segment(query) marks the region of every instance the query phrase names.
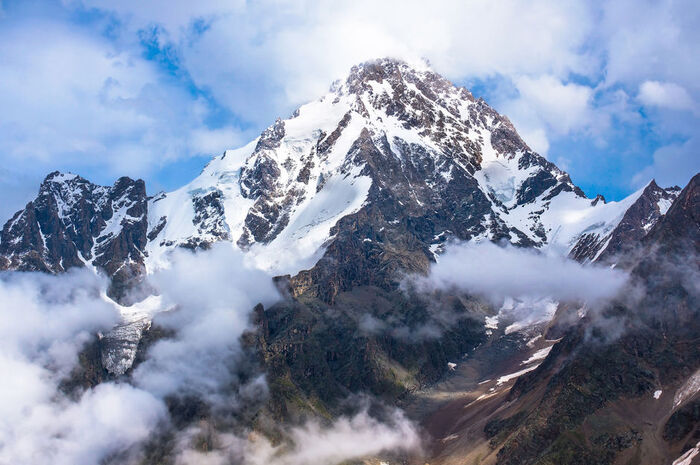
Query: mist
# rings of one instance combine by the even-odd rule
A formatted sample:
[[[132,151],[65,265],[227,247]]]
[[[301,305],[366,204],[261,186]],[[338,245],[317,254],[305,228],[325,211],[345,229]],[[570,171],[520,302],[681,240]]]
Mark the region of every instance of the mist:
[[[160,340],[149,350],[147,360],[136,368],[133,377],[136,385],[161,396],[186,392],[200,395],[212,402],[222,395],[221,388],[235,382],[235,363],[241,356],[240,338],[245,331],[250,329],[250,313],[257,303],[269,306],[280,298],[271,276],[262,271],[247,267],[243,261],[243,255],[229,244],[223,243],[214,246],[209,250],[197,254],[187,251],[176,251],[172,258],[172,266],[153,275],[149,280],[162,296],[164,307],[174,309],[156,316],[154,324],[175,332],[173,337]]]
[[[35,273],[8,273],[0,275],[0,369],[4,375],[0,387],[0,463],[26,464],[49,463],[60,465],[84,465],[97,463],[104,457],[145,439],[166,412],[162,403],[150,394],[127,385],[110,383],[82,392],[74,400],[59,389],[59,384],[76,365],[79,351],[100,331],[106,331],[119,320],[115,307],[101,297],[107,285],[90,271],[80,270],[57,276]]]
[[[370,456],[420,451],[421,443],[418,429],[404,415],[400,410],[394,409],[388,418],[381,421],[369,415],[365,407],[354,415],[340,417],[329,425],[323,425],[317,421],[312,420],[300,426],[289,428],[286,434],[288,441],[280,445],[274,446],[266,438],[254,434],[245,439],[228,434],[223,434],[218,437],[219,449],[208,453],[204,453],[189,449],[182,450],[177,459],[177,465],[214,465],[236,463],[247,465],[333,465]]]
[[[489,242],[480,243],[455,243],[447,246],[445,251],[431,268],[428,277],[415,277],[413,281],[422,291],[445,290],[457,290],[485,297],[499,304],[509,297],[521,300],[538,300],[547,298],[563,301],[584,301],[592,305],[603,302],[616,296],[628,280],[627,274],[618,270],[592,265],[584,265],[560,256],[509,246],[502,246]]]
[[[39,273],[0,273],[0,367],[5,375],[0,387],[0,463],[26,464],[91,465],[102,463],[140,463],[145,447],[166,430],[174,433],[175,447],[170,456],[178,464],[221,464],[274,465],[333,464],[380,453],[420,448],[417,428],[397,409],[380,420],[369,414],[367,407],[357,406],[355,413],[325,424],[314,420],[285,428],[283,445],[274,445],[266,438],[251,431],[245,423],[235,427],[240,409],[261,404],[268,393],[264,372],[251,361],[240,340],[244,333],[255,330],[251,323],[251,313],[257,302],[269,307],[281,298],[268,273],[247,266],[241,253],[228,244],[220,244],[199,253],[180,250],[171,255],[170,266],[147,277],[149,287],[160,296],[161,307],[154,317],[151,330],[162,330],[130,375],[104,381],[93,387],[66,389],[63,383],[75,375],[81,352],[121,321],[120,307],[106,297],[107,282],[86,268],[55,276]],[[172,398],[197,399],[207,405],[215,421],[193,424],[181,431],[172,415]],[[205,424],[214,446],[208,453],[196,447],[196,440]]]

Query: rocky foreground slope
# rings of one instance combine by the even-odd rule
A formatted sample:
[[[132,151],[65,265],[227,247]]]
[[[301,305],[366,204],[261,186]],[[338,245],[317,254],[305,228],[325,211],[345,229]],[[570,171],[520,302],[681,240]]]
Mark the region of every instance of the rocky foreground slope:
[[[121,178],[111,187],[97,186],[73,174],[51,173],[41,185],[38,197],[7,221],[0,234],[0,269],[59,273],[74,267],[90,267],[110,278],[109,296],[125,306],[144,297],[147,274],[168,266],[170,253],[177,248],[201,250],[223,241],[242,251],[248,261],[273,274],[286,299],[270,308],[257,307],[253,315],[260,329],[245,342],[269,376],[270,396],[254,421],[263,430],[263,416],[291,421],[308,415],[334,417],[346,396],[363,391],[390,403],[410,404],[415,394],[444,377],[452,362],[477,347],[502,347],[505,360],[528,349],[521,344],[508,345],[483,322],[499,310],[470,295],[414,295],[398,289],[405,273],[426,273],[449,241],[496,241],[567,256],[584,263],[595,262],[627,267],[650,292],[632,308],[626,301],[608,310],[614,315],[634,314],[635,331],[601,351],[589,349],[591,327],[585,318],[570,325],[541,328],[545,339],[559,339],[538,368],[520,377],[510,391],[488,398],[490,408],[479,415],[481,428],[469,432],[441,421],[439,441],[453,434],[463,439],[433,449],[439,463],[515,463],[566,463],[562,457],[589,457],[578,463],[612,463],[622,456],[634,463],[660,463],[671,454],[686,450],[697,433],[697,420],[676,419],[667,438],[653,446],[658,462],[636,460],[655,432],[623,414],[597,419],[595,412],[649,395],[656,386],[665,391],[687,379],[700,364],[697,352],[697,299],[675,271],[686,265],[696,274],[698,262],[683,255],[698,252],[697,175],[685,190],[659,187],[654,181],[619,203],[587,198],[567,174],[529,148],[506,117],[425,67],[385,59],[358,65],[323,98],[299,108],[288,120],[278,120],[251,143],[213,159],[192,182],[175,191],[148,197],[143,181]],[[116,376],[128,376],[131,363],[145,358],[150,342],[168,336],[139,311],[122,310],[132,317],[86,357],[81,383],[88,385]],[[184,423],[211,418],[211,411],[173,407]],[[605,436],[591,436],[595,420],[611,425]],[[439,318],[445,308],[459,317],[448,321]],[[667,255],[679,257],[676,265],[660,259]],[[128,354],[120,358],[115,348],[128,347]],[[421,333],[427,326],[436,329],[431,335]],[[167,461],[167,446],[157,456]]]

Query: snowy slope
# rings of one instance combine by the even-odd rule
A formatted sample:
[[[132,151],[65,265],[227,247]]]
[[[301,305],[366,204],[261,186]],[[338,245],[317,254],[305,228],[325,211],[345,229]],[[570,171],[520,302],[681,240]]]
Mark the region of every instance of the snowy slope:
[[[72,266],[91,265],[127,282],[144,268],[149,272],[168,265],[168,253],[177,247],[204,248],[223,240],[244,251],[254,265],[276,274],[295,274],[314,265],[341,231],[334,229],[342,219],[364,210],[372,212],[377,232],[365,231],[364,246],[384,244],[390,249],[417,239],[431,261],[447,239],[504,241],[569,255],[574,247],[584,259],[595,260],[612,240],[624,240],[612,235],[633,204],[639,206],[633,226],[648,231],[669,206],[674,195],[657,187],[644,205],[638,205],[644,189],[619,202],[592,202],[573,184],[567,174],[529,149],[508,119],[463,88],[456,87],[423,64],[411,65],[390,58],[355,66],[345,80],[334,83],[327,95],[298,109],[291,118],[276,121],[251,143],[213,159],[194,180],[177,190],[146,199],[142,182],[122,178],[112,187],[96,186],[73,174],[52,173],[44,183],[34,208],[19,212],[4,227],[0,244],[0,265],[7,268],[61,271]],[[38,209],[54,222],[43,223],[33,216]]]
[[[551,249],[567,255],[583,233],[595,233],[603,237],[615,228],[628,208],[641,194],[641,190],[620,202],[592,203],[571,181],[568,175],[530,150],[507,120],[463,88],[457,88],[424,66],[414,67],[392,60],[383,60],[356,66],[345,81],[336,83],[327,95],[298,109],[291,118],[277,121],[255,141],[214,159],[195,180],[177,191],[157,196],[149,202],[149,236],[147,267],[152,270],[167,264],[166,253],[175,246],[198,247],[224,239],[247,251],[250,259],[258,266],[279,274],[292,274],[312,266],[318,260],[331,237],[331,228],[342,218],[363,208],[372,185],[397,192],[399,203],[412,213],[429,207],[430,196],[441,195],[456,177],[474,179],[492,207],[481,213],[481,224],[462,236],[475,240],[500,239],[502,234],[513,243]],[[383,173],[372,175],[366,163],[381,164],[389,160],[400,166],[405,179],[383,178]],[[371,161],[352,149],[366,134],[379,153]],[[424,179],[411,179],[411,170],[417,172]],[[431,250],[439,250],[439,244],[431,244]]]

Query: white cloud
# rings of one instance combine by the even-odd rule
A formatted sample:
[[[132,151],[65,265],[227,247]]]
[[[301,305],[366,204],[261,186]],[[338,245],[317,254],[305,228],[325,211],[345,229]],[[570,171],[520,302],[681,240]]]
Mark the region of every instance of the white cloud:
[[[531,149],[540,154],[545,155],[548,153],[550,145],[549,140],[544,129],[540,127],[538,128],[530,128],[530,125],[520,125],[517,127],[521,128],[525,127],[528,129],[522,130],[524,129],[518,130],[521,136]],[[560,168],[564,169],[566,168],[562,167]]]
[[[395,410],[389,422],[380,422],[363,411],[352,417],[340,417],[329,427],[324,427],[315,422],[310,422],[301,427],[292,429],[289,435],[294,445],[292,449],[279,454],[279,448],[266,447],[261,444],[252,444],[252,452],[248,461],[252,465],[304,465],[308,464],[333,465],[360,458],[385,452],[401,450],[406,451],[417,450],[420,446],[419,434],[414,426],[400,411]]]
[[[694,109],[695,105],[692,98],[685,88],[672,82],[646,81],[639,86],[639,92],[638,99],[645,105],[662,107],[677,110],[683,110]]]
[[[84,391],[74,402],[57,389],[60,381],[70,373],[77,361],[77,355],[84,345],[98,330],[106,331],[118,320],[115,308],[99,296],[105,285],[90,271],[83,270],[57,276],[35,273],[4,274],[0,276],[0,369],[4,375],[0,387],[0,463],[51,463],[59,465],[92,465],[109,454],[119,452],[144,439],[165,413],[165,406],[151,395],[127,385],[108,384]]]
[[[631,186],[638,188],[646,184],[653,177],[660,186],[670,186],[677,185],[682,187],[686,185],[693,175],[700,172],[700,138],[694,137],[681,144],[672,144],[664,146],[656,150],[653,155],[653,159],[651,164],[638,172],[632,179]]]
[[[12,425],[12,433],[2,436],[6,446],[0,450],[0,460],[4,463],[50,463],[58,465],[91,465],[100,462],[111,454],[122,452],[146,439],[159,422],[166,417],[166,409],[162,402],[148,393],[129,386],[107,383],[86,391],[76,403],[66,399],[28,406],[23,413],[22,419]]]
[[[222,465],[230,463],[241,463],[245,465],[335,465],[368,457],[374,457],[382,453],[415,452],[421,450],[421,442],[417,427],[399,410],[394,410],[382,421],[370,416],[366,408],[352,416],[344,416],[337,419],[329,425],[322,425],[315,421],[310,421],[301,426],[291,428],[285,433],[288,441],[275,447],[265,438],[254,434],[249,436],[247,440],[228,434],[219,435],[218,442],[223,446],[211,452],[204,453],[193,450],[185,443],[177,458],[176,465]]]
[[[423,2],[393,0],[380,3],[363,0],[328,3],[321,2],[267,1],[225,6],[218,10],[205,6],[153,2],[146,10],[134,1],[116,5],[102,1],[85,3],[110,10],[128,19],[136,29],[156,22],[165,28],[164,39],[174,42],[182,54],[184,63],[197,85],[211,90],[220,101],[240,115],[255,122],[270,123],[271,113],[283,116],[295,106],[323,94],[333,80],[344,75],[353,64],[369,59],[389,55],[411,60],[427,56],[437,70],[454,79],[479,76],[552,73],[558,75],[574,71],[585,75],[593,71],[592,58],[579,50],[593,26],[591,11],[585,4],[574,1],[555,3],[542,1],[528,2],[517,0],[495,3],[481,0],[469,3],[447,0],[428,5]],[[207,23],[206,30],[194,34],[187,26],[199,18]]]
[[[162,295],[164,308],[177,307],[172,311],[159,315],[158,324],[176,331],[175,337],[161,340],[150,349],[147,360],[134,371],[135,384],[161,396],[179,392],[189,392],[205,396],[212,401],[220,401],[221,389],[232,385],[235,379],[231,368],[240,356],[239,338],[249,327],[249,316],[256,303],[262,303],[268,306],[276,301],[279,296],[270,276],[264,272],[247,267],[243,262],[243,254],[229,243],[218,243],[211,250],[196,254],[186,251],[177,251],[172,257],[172,267],[158,272],[149,279]]]
[[[5,107],[17,109],[0,117],[0,150],[7,165],[22,160],[33,160],[33,170],[91,167],[95,172],[148,177],[154,169],[175,159],[204,152],[215,153],[241,144],[279,116],[287,116],[295,107],[324,93],[332,80],[343,76],[353,64],[386,54],[410,60],[427,57],[437,71],[454,80],[499,79],[518,89],[521,96],[495,95],[491,103],[510,116],[532,147],[545,154],[554,142],[573,135],[593,138],[597,146],[605,145],[619,129],[615,123],[640,124],[638,100],[622,101],[614,96],[638,90],[646,81],[681,85],[693,103],[698,100],[697,25],[700,10],[694,2],[645,1],[643,8],[628,0],[602,4],[571,0],[560,2],[509,0],[502,2],[442,0],[430,5],[416,1],[341,1],[331,3],[307,1],[216,2],[150,1],[64,0],[67,9],[91,8],[112,14],[119,20],[109,40],[88,27],[68,29],[32,21],[21,21],[3,30],[1,51],[5,63],[0,78],[10,83],[0,101]],[[178,60],[181,73],[193,79],[187,83],[164,81],[153,63],[143,58],[139,38],[142,31],[153,32]],[[205,124],[209,103],[190,94],[190,83],[213,97],[217,104],[236,115],[245,131],[230,127],[212,130]],[[662,135],[689,137],[694,129],[671,129],[656,121]],[[683,98],[673,100],[675,105],[685,105]]]
[[[572,260],[531,250],[511,247],[501,247],[490,242],[477,243],[451,244],[431,268],[429,276],[415,280],[420,287],[427,290],[436,289],[455,289],[489,298],[500,304],[505,298],[515,298],[527,300],[549,298],[565,301],[586,301],[593,304],[613,298],[627,281],[627,275],[620,271],[592,266],[584,266]]]
[[[532,110],[548,127],[561,134],[565,134],[575,130],[579,130],[591,124],[594,114],[591,107],[593,90],[589,87],[572,83],[565,84],[555,77],[550,75],[544,75],[536,78],[524,77],[517,78],[515,82],[521,98],[521,104]]]
[[[688,89],[698,90],[700,85],[697,78],[700,66],[696,58],[700,41],[700,31],[697,26],[700,15],[699,3],[692,1],[621,0],[603,3],[599,28],[600,45],[606,53],[606,80],[608,84],[623,83],[631,84],[636,88],[638,84],[646,80],[673,81]]]
[[[105,334],[118,320],[116,309],[104,296],[105,282],[86,269],[57,276],[35,273],[0,273],[0,366],[4,378],[0,386],[0,463],[50,463],[60,465],[93,465],[109,458],[124,463],[139,463],[142,444],[161,428],[170,425],[164,397],[171,395],[195,395],[211,404],[227,426],[237,418],[226,416],[240,404],[258,400],[268,391],[261,373],[243,386],[237,376],[242,360],[240,337],[249,326],[249,315],[255,303],[271,304],[279,297],[269,275],[248,268],[230,244],[220,244],[201,254],[183,251],[174,255],[172,267],[150,277],[161,293],[163,308],[172,308],[157,323],[174,331],[174,335],[160,340],[146,353],[146,359],[135,371],[133,381],[110,381],[67,395],[59,389],[60,383],[76,366],[79,351],[99,331]],[[288,447],[273,446],[265,439],[213,429],[211,433],[219,445],[213,453],[203,454],[190,449],[194,433],[175,431],[181,442],[178,464],[227,464],[233,456],[248,465],[336,464],[349,459],[396,450],[408,450],[420,446],[416,427],[397,410],[378,420],[362,407],[358,413],[323,426],[313,421],[287,429]]]
[[[118,49],[100,36],[69,28],[57,22],[34,20],[3,28],[0,33],[0,58],[3,64],[0,74],[0,106],[6,109],[0,116],[0,162],[11,167],[20,164],[25,170],[44,173],[58,167],[75,169],[101,167],[108,178],[122,175],[145,176],[164,163],[206,151],[214,155],[241,141],[232,129],[210,131],[204,123],[207,104],[161,76],[154,63],[141,58],[140,54]]]

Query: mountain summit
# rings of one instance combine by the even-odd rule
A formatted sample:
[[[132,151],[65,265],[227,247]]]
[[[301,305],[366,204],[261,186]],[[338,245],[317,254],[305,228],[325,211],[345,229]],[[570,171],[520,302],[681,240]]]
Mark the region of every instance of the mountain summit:
[[[506,241],[524,247],[552,247],[567,255],[573,248],[578,259],[594,259],[601,254],[608,237],[643,191],[619,203],[592,202],[572,182],[569,175],[530,149],[508,119],[463,88],[457,87],[426,67],[418,69],[395,59],[383,59],[354,66],[345,80],[336,82],[323,98],[300,107],[290,119],[276,121],[251,143],[212,160],[195,180],[175,191],[146,199],[143,182],[122,178],[111,188],[96,186],[77,176],[54,173],[43,182],[39,197],[5,224],[0,245],[0,265],[9,269],[61,271],[73,266],[93,265],[115,279],[113,295],[119,298],[140,274],[166,265],[168,252],[176,247],[205,248],[218,241],[231,241],[260,266],[276,274],[302,274],[295,282],[311,289],[324,288],[330,302],[338,291],[360,284],[388,284],[397,270],[424,272],[448,239]],[[648,201],[639,216],[656,220],[661,211]],[[678,192],[673,190],[656,195],[665,206]],[[323,263],[354,268],[328,274]]]

